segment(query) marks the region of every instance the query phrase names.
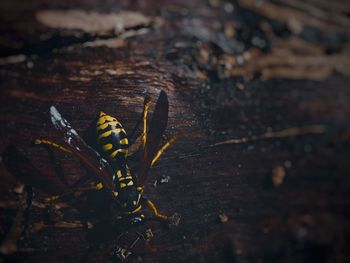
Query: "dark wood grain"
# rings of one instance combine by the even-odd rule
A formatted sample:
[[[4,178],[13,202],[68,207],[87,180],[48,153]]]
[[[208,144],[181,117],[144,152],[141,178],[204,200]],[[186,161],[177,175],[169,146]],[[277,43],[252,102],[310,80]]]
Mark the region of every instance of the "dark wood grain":
[[[34,190],[38,199],[52,192],[62,192],[87,173],[79,162],[60,152],[49,152],[43,147],[33,147],[32,142],[37,138],[46,138],[62,143],[63,139],[56,134],[49,119],[49,107],[53,104],[82,136],[100,110],[116,116],[130,133],[141,114],[143,99],[147,93],[155,101],[162,89],[168,94],[169,104],[168,136],[177,132],[184,134],[162,157],[150,173],[144,194],[154,201],[165,214],[181,213],[181,224],[174,229],[157,222],[149,222],[144,228],[150,227],[154,234],[151,244],[158,250],[152,254],[139,244],[134,250],[146,262],[345,262],[349,257],[349,171],[350,107],[349,74],[349,34],[344,25],[349,23],[349,9],[339,8],[343,1],[336,1],[329,10],[311,0],[303,7],[298,6],[299,1],[272,1],[271,6],[252,6],[250,1],[227,2],[217,1],[106,1],[77,1],[73,3],[41,0],[33,2],[1,1],[0,73],[1,79],[0,102],[0,150],[3,154],[0,167],[2,204],[19,198],[12,190],[21,183],[29,183],[22,177],[35,175]],[[18,246],[33,248],[35,252],[20,252],[10,255],[2,255],[2,259],[26,262],[47,262],[108,261],[108,253],[91,249],[97,242],[82,228],[67,229],[48,227],[19,241]],[[150,23],[127,28],[118,33],[112,31],[92,33],[66,28],[51,28],[37,21],[36,14],[42,10],[69,10],[73,9],[102,13],[122,13],[129,10],[148,16]],[[212,147],[215,143],[244,138],[256,138],[266,133],[311,125],[324,126],[323,132],[260,139]],[[5,236],[15,215],[14,210],[1,208],[1,237]],[[280,185],[273,185],[272,174],[276,166],[281,167],[285,175]],[[34,206],[29,224],[44,220],[42,211]],[[297,12],[297,21],[269,12],[277,7],[291,15]],[[69,219],[81,219],[73,208],[64,211]],[[322,16],[325,11],[343,18],[334,21]],[[98,44],[95,40],[116,41],[109,47]],[[159,183],[162,176],[170,176],[170,181],[164,185]],[[222,213],[228,217],[228,222],[220,222],[219,217]],[[19,154],[7,154],[13,146]],[[312,10],[323,10],[318,17]]]

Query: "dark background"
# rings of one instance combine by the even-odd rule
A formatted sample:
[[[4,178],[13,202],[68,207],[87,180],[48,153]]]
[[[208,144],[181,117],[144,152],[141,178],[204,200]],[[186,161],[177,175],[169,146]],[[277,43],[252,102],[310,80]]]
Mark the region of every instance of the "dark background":
[[[147,184],[146,193],[165,214],[181,213],[181,223],[176,229],[157,222],[148,223],[154,234],[151,244],[158,252],[132,251],[147,262],[349,262],[350,118],[350,6],[347,0],[328,1],[324,0],[222,1],[38,1],[3,0],[0,4],[0,46],[1,110],[0,149],[2,155],[0,167],[1,185],[1,236],[4,241],[16,216],[16,205],[9,207],[21,197],[13,191],[21,184],[33,184],[37,200],[73,184],[85,173],[78,161],[60,152],[51,153],[40,147],[31,147],[35,138],[48,138],[62,143],[62,138],[55,133],[49,119],[49,106],[54,104],[82,135],[100,110],[117,117],[129,132],[141,114],[143,98],[148,93],[155,101],[161,89],[168,93],[170,108],[167,136],[181,131],[184,135],[164,155],[152,170]],[[25,234],[18,242],[17,252],[1,255],[0,261],[45,262],[109,261],[108,251],[90,249],[97,241],[90,238],[87,229],[56,227],[51,225],[32,234]],[[33,205],[28,221],[29,229],[43,220],[43,212]],[[72,209],[64,210],[65,220],[82,218]],[[171,177],[167,184],[158,183],[163,176]],[[230,143],[219,146],[213,144],[233,139]],[[56,174],[58,168],[65,179],[60,180]],[[25,156],[21,159],[14,154],[14,149]],[[53,165],[61,160],[61,166]]]

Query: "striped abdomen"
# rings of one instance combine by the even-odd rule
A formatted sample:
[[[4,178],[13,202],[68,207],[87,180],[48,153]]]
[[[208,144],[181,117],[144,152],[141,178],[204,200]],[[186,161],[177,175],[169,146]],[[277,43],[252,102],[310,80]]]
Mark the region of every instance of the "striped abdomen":
[[[128,153],[128,142],[127,135],[120,122],[115,118],[104,113],[105,112],[100,112],[99,118],[97,121],[97,141],[100,147],[105,158],[106,158],[112,162],[117,164],[121,164],[125,163],[125,159]]]

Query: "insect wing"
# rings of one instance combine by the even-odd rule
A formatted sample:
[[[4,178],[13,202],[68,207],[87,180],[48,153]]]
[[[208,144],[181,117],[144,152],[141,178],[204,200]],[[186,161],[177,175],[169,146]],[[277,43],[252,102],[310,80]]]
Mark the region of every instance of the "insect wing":
[[[54,126],[64,137],[65,142],[70,146],[70,149],[74,155],[78,158],[97,176],[99,180],[101,180],[105,188],[110,191],[114,191],[114,184],[110,174],[113,174],[113,170],[107,161],[103,158],[85,142],[71,126],[69,122],[61,116],[57,109],[53,106],[50,106],[50,112],[51,120]]]
[[[167,96],[165,92],[161,91],[155,107],[151,122],[150,123],[146,138],[146,144],[143,153],[138,173],[139,183],[144,183],[148,172],[151,166],[152,161],[159,149],[159,145],[163,135],[166,129],[168,120],[168,111],[169,105]]]

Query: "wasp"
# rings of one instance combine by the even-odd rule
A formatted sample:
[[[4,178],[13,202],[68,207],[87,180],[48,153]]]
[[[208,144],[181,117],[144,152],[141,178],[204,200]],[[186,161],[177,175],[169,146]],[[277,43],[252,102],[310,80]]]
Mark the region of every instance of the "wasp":
[[[54,106],[50,106],[50,113],[51,121],[58,132],[63,137],[65,144],[61,145],[50,140],[42,139],[37,139],[34,144],[47,145],[54,148],[72,155],[82,162],[85,167],[95,176],[96,182],[93,187],[97,190],[104,190],[114,199],[113,203],[121,213],[118,219],[122,218],[127,219],[133,224],[144,221],[145,216],[142,212],[146,206],[150,209],[155,218],[174,224],[178,224],[180,218],[176,213],[172,216],[166,216],[159,212],[155,204],[149,199],[144,197],[144,185],[149,173],[150,168],[155,164],[162,154],[174,141],[177,136],[174,136],[161,145],[161,142],[167,126],[169,105],[167,96],[165,92],[161,91],[156,103],[151,121],[149,123],[147,118],[151,102],[150,96],[146,96],[144,101],[141,121],[143,127],[141,135],[139,137],[139,145],[138,150],[140,157],[138,168],[134,171],[129,167],[128,162],[132,145],[129,145],[129,138],[121,123],[114,117],[102,112],[100,112],[96,122],[96,136],[97,148],[95,149],[85,142],[72,127],[70,123],[64,118]],[[60,196],[53,196],[50,200],[56,200]]]

